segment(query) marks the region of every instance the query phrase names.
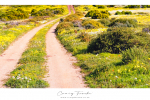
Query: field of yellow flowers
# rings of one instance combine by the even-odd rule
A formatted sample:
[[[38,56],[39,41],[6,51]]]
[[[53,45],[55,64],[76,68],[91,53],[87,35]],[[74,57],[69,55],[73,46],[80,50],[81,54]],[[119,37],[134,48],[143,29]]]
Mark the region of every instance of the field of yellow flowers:
[[[2,30],[4,29],[0,29],[0,54],[5,50],[6,50],[9,45],[16,39],[20,36],[24,34],[26,32],[34,27],[35,27],[33,23],[31,23],[27,25],[21,25],[8,29]]]

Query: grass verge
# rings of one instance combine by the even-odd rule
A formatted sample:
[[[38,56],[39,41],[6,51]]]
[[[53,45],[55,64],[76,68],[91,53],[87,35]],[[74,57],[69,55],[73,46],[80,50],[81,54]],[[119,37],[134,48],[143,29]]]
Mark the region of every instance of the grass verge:
[[[74,65],[80,66],[81,70],[81,72],[85,74],[85,76],[84,78],[89,87],[94,88],[149,88],[150,86],[150,70],[149,66],[150,58],[148,58],[148,54],[146,58],[138,59],[134,59],[128,63],[124,63],[122,59],[123,59],[124,56],[130,56],[130,51],[125,51],[128,53],[118,54],[113,54],[105,52],[96,54],[92,53],[87,53],[87,50],[88,42],[84,42],[79,38],[77,37],[81,34],[79,30],[79,32],[75,34],[72,30],[66,30],[60,34],[57,35],[57,37],[68,51],[72,53],[78,60],[78,62]],[[91,34],[92,38],[95,38],[94,34],[93,37]],[[139,54],[140,50],[136,52]]]

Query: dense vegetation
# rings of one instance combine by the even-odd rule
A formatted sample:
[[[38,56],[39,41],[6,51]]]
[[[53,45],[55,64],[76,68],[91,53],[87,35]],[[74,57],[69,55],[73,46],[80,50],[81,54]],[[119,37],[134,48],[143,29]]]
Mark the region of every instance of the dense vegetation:
[[[109,26],[112,27],[137,27],[138,25],[137,24],[137,20],[135,19],[127,19],[121,18],[123,19],[117,19],[113,21],[112,22]]]
[[[54,14],[63,14],[64,13],[64,9],[62,8],[57,8],[53,9],[47,8],[45,9],[41,9],[38,11],[35,9],[34,8],[31,12],[31,16],[52,16],[52,17],[56,15]]]
[[[9,6],[4,6],[4,9],[1,9],[0,14],[0,20],[5,21],[11,20],[26,19],[30,17],[28,16],[35,16],[33,17],[40,16],[45,16],[54,17],[56,15],[61,15],[65,13],[66,11],[65,9],[67,8],[64,6],[53,6],[49,5],[49,6],[44,5],[46,6],[42,5],[11,5]]]
[[[29,17],[29,13],[28,12],[23,10],[23,9],[18,8],[17,10],[13,9],[9,9],[5,12],[2,12],[0,15],[0,19],[6,21],[4,20],[8,21],[6,20],[11,20],[24,19]]]
[[[141,8],[139,7],[144,8],[150,8],[150,5],[128,5],[124,7],[127,8]]]
[[[128,10],[125,15],[119,15],[114,17],[109,14],[109,18],[102,18],[98,20],[94,19],[91,19],[94,14],[101,12],[98,7],[92,6],[77,6],[78,10],[83,11],[81,10],[88,11],[85,16],[81,22],[81,26],[76,26],[72,27],[68,30],[64,29],[57,35],[57,37],[68,51],[70,51],[73,55],[77,57],[78,61],[75,65],[80,66],[81,72],[85,74],[84,78],[89,87],[94,88],[150,88],[150,82],[149,80],[150,76],[150,62],[149,64],[150,58],[150,41],[149,30],[150,32],[149,24],[150,20],[148,14],[143,15],[143,13],[139,13],[138,15],[133,15],[129,16],[130,12]],[[115,9],[115,8],[111,7],[105,9]],[[133,5],[133,9],[134,8],[139,6]],[[126,12],[119,12],[124,14]],[[90,16],[91,18],[85,18]],[[97,22],[100,23],[100,28],[99,25]],[[98,26],[94,27],[94,24]],[[69,21],[72,23],[74,22]]]
[[[117,15],[132,15],[132,12],[130,11],[124,11],[120,12],[118,11],[114,14]]]
[[[105,11],[91,10],[92,11],[88,11],[88,13],[84,16],[87,17],[91,17],[93,19],[99,19],[108,18],[110,14],[107,10]]]

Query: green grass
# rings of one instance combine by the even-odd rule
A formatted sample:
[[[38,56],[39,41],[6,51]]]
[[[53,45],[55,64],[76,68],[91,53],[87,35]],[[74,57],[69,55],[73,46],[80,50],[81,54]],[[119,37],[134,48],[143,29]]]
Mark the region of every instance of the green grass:
[[[80,66],[81,70],[81,72],[85,74],[85,76],[84,78],[89,87],[94,88],[149,88],[150,86],[150,70],[149,66],[150,58],[145,58],[147,59],[145,62],[141,60],[136,60],[138,59],[133,60],[126,64],[122,61],[122,54],[113,54],[105,52],[97,54],[87,53],[87,50],[88,42],[82,42],[80,38],[78,38],[78,36],[81,32],[79,30],[77,34],[73,33],[73,31],[70,33],[71,30],[67,30],[62,33],[58,35],[57,36],[57,37],[68,51],[72,53],[78,60],[78,62],[74,64],[77,66]],[[92,36],[92,38],[95,38],[95,36]]]
[[[45,58],[46,54],[46,50],[45,35],[46,35],[48,31],[54,23],[58,22],[58,20],[46,26],[37,32],[35,36],[31,39],[28,45],[28,47],[22,55],[22,56],[18,63],[17,68],[15,70],[11,72],[11,76],[8,80],[5,85],[12,88],[44,88],[49,86],[48,82],[47,82],[43,80],[44,76],[46,73],[47,72],[46,67],[48,66],[45,66],[46,60]]]

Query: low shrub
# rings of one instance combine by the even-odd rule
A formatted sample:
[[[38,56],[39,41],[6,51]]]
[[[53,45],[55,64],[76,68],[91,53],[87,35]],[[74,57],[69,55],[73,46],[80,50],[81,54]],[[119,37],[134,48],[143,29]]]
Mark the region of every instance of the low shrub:
[[[77,11],[76,13],[75,11],[75,15],[80,16],[78,17],[83,17],[84,16],[82,12]]]
[[[58,27],[57,25],[55,32],[56,30],[56,34],[57,33],[63,29],[69,29],[75,26],[73,26],[73,23],[69,22],[62,22],[58,24]]]
[[[84,7],[85,11],[91,10],[87,7]]]
[[[107,8],[105,5],[92,5],[95,7],[100,8],[104,8],[102,9]]]
[[[89,42],[91,40],[91,36],[87,33],[83,32],[80,33],[82,34],[79,34],[78,38],[80,38],[82,42]]]
[[[80,19],[78,15],[76,14],[72,14],[68,16],[63,20],[66,22],[70,22],[79,21]]]
[[[88,48],[88,52],[98,52],[96,53],[105,52],[116,53],[120,53],[121,50],[125,50],[131,47],[130,43],[129,45],[129,40],[134,38],[133,37],[132,31],[131,29],[123,28],[112,28],[108,30],[107,33],[99,34],[97,38],[94,39],[89,43]]]
[[[109,19],[101,19],[97,21],[100,22],[102,25],[107,26],[111,23]]]
[[[109,28],[108,27],[107,32],[102,33],[98,35],[98,37],[92,40],[91,41],[88,46],[88,52],[98,53],[102,52],[119,53],[120,53],[120,52],[133,47],[135,46],[143,48],[147,50],[147,51],[150,50],[150,35],[143,32],[139,33],[134,33],[134,30],[130,28],[125,27],[119,28],[115,27],[113,28]]]
[[[108,18],[110,14],[107,10],[105,11],[101,11],[101,12],[97,10],[92,10],[88,12],[85,16],[86,17],[92,17],[92,19],[99,19]]]
[[[104,26],[98,22],[93,20],[85,20],[82,22],[82,26],[86,28],[86,29],[99,28],[103,28]]]
[[[138,24],[136,19],[117,19],[115,20],[108,26],[113,27],[137,27]]]
[[[144,60],[148,59],[148,55],[147,51],[141,48],[139,48],[135,46],[132,48],[128,49],[124,51],[122,51],[122,61],[125,63],[127,63],[134,60],[139,61],[146,61]]]
[[[40,9],[38,12],[36,9],[32,9],[31,14],[31,16],[49,16],[54,17],[56,13],[57,14],[63,14],[64,13],[64,9],[62,8],[55,8],[53,9],[47,8],[45,9]]]
[[[132,15],[132,12],[130,11],[124,11],[120,12],[118,11],[114,14],[117,15]]]
[[[126,6],[124,7],[126,8],[140,8],[140,5],[128,5]]]
[[[59,22],[61,22],[59,23],[64,22],[64,19],[62,18],[61,17]]]

